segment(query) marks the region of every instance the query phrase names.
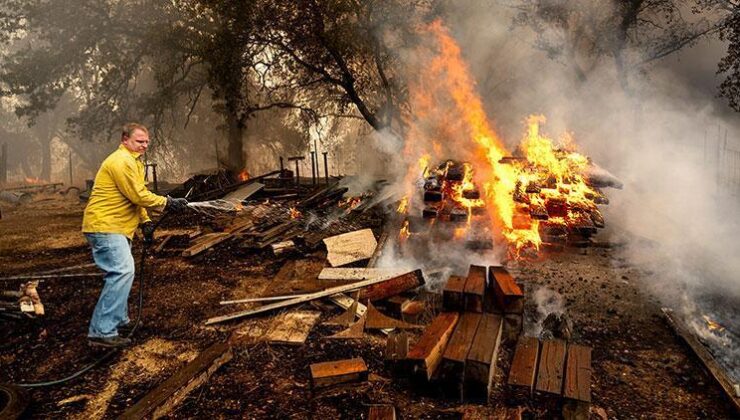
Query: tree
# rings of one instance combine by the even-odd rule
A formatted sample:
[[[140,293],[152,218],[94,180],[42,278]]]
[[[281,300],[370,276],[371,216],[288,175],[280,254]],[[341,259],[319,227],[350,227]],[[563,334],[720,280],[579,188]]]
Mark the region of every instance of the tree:
[[[720,60],[717,73],[725,76],[719,86],[719,95],[727,99],[730,107],[736,111],[740,112],[740,3],[732,0],[699,0],[697,11],[714,16],[719,16],[718,26],[720,39],[727,43],[727,52]]]
[[[331,107],[323,113],[345,116],[349,113],[363,119],[376,130],[381,130],[399,122],[400,111],[405,101],[405,86],[397,52],[414,44],[417,36],[416,26],[431,18],[433,1],[369,0],[365,1],[347,0],[264,0],[259,2],[260,14],[255,16],[256,42],[266,45],[272,58],[268,70],[269,76],[276,80],[288,81],[289,85],[302,90],[305,95]]]
[[[213,109],[224,117],[229,143],[228,166],[236,172],[244,167],[243,131],[250,114],[274,105],[255,83],[258,79],[253,59],[258,56],[260,46],[251,43],[249,16],[254,13],[254,2],[137,0],[122,2],[77,0],[72,4],[50,0],[11,0],[2,3],[1,30],[10,52],[3,56],[0,82],[5,95],[16,95],[24,100],[16,108],[16,114],[34,124],[39,116],[53,109],[65,97],[78,104],[79,110],[69,121],[71,131],[86,140],[102,135],[114,136],[121,123],[127,120],[139,120],[152,127],[160,141],[170,113],[189,115],[206,92],[210,92]]]
[[[536,35],[535,46],[547,53],[550,58],[562,61],[573,69],[574,73],[579,80],[584,81],[599,59],[609,57],[614,63],[620,84],[625,92],[632,93],[629,80],[631,75],[643,71],[648,64],[678,51],[717,30],[716,24],[705,18],[691,19],[684,17],[691,12],[682,0],[575,0],[522,0],[515,5],[519,12],[514,21],[516,25],[530,27]]]

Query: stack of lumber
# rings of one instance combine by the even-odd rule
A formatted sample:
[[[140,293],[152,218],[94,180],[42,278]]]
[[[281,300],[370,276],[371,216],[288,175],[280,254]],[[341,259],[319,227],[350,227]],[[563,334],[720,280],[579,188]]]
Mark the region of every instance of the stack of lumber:
[[[462,400],[486,400],[490,392],[496,367],[496,362],[502,338],[508,326],[511,335],[518,335],[521,330],[521,320],[523,305],[523,293],[504,267],[488,267],[472,265],[466,277],[452,275],[449,279],[442,293],[443,310],[424,331],[421,337],[409,351],[407,358],[413,377],[419,381],[435,381],[446,396]],[[518,317],[517,322],[506,323],[508,316]]]
[[[501,315],[504,320],[504,337],[510,340],[515,340],[521,332],[523,321],[524,297],[522,290],[510,274],[504,267],[498,266],[487,267],[471,265],[467,277],[455,276],[450,277],[443,291],[443,306],[446,311],[464,311],[482,313],[492,313]]]
[[[571,413],[588,413],[591,399],[590,393],[591,373],[591,347],[566,342],[559,339],[545,340],[541,342],[536,338],[522,336],[517,343],[508,378],[508,399],[511,404],[524,404],[534,399],[541,403],[546,407],[553,408],[561,406]]]

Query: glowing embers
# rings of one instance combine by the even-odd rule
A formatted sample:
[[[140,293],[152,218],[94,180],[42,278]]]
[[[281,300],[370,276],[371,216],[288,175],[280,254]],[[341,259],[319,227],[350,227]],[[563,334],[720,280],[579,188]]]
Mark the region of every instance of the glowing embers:
[[[442,163],[435,169],[430,171],[424,170],[425,175],[423,197],[425,207],[422,214],[423,218],[428,219],[437,218],[442,221],[471,223],[472,216],[484,214],[485,202],[481,199],[481,195],[476,185],[472,182],[473,176],[473,170],[472,165],[449,160]]]

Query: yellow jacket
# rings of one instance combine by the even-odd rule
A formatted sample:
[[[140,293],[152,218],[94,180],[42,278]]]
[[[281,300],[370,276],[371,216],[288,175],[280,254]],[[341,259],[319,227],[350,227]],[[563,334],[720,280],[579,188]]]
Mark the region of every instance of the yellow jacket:
[[[82,231],[86,233],[120,233],[132,238],[139,224],[150,220],[146,212],[146,208],[158,207],[166,205],[166,197],[157,195],[147,190],[144,178],[144,164],[138,159],[141,154],[132,152],[120,145],[118,149],[108,156],[103,162],[95,178],[94,185],[89,201],[85,209],[83,218]]]

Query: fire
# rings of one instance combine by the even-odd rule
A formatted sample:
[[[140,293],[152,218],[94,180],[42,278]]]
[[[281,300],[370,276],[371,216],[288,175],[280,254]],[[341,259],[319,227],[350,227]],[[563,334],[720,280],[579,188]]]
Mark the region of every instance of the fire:
[[[409,222],[408,220],[404,220],[404,222],[400,230],[399,235],[400,240],[403,241],[410,237]]]
[[[32,178],[27,177],[26,176],[25,181],[27,184],[44,184],[47,182],[39,178]]]
[[[367,196],[366,194],[360,195],[362,196],[349,197],[338,202],[338,207],[346,209],[346,212],[349,213],[357,207],[362,203],[363,198]]]
[[[408,210],[408,196],[404,196],[401,200],[397,209],[397,212],[401,214],[406,214]]]
[[[242,182],[246,181],[251,177],[246,169],[244,169],[239,173],[238,172],[237,177],[238,181]]]
[[[450,182],[446,180],[434,190],[450,196],[457,205],[467,210],[469,228],[474,209],[485,208],[492,223],[511,246],[510,257],[519,258],[526,247],[538,250],[543,242],[541,231],[549,233],[548,239],[560,238],[572,228],[590,229],[597,220],[604,223],[594,201],[602,194],[588,185],[585,172],[590,160],[574,151],[572,138],[567,134],[560,139],[560,146],[540,131],[541,125],[545,123],[545,117],[536,114],[526,119],[526,130],[519,147],[520,156],[513,157],[488,121],[481,99],[475,91],[475,84],[462,57],[461,50],[441,21],[437,20],[424,28],[432,37],[436,46],[430,63],[417,75],[418,80],[410,85],[409,95],[413,113],[404,117],[409,125],[404,152],[408,160],[417,157],[423,178],[430,176],[429,165],[431,157],[441,161],[445,146],[448,153],[463,153],[468,162],[464,163],[462,181]],[[446,179],[452,164],[450,160],[445,167],[441,166],[434,175],[439,179]],[[405,179],[407,185],[414,185],[418,177],[416,170],[410,170]],[[409,204],[406,198],[414,196],[410,190],[402,202],[403,209],[407,211]],[[463,233],[456,230],[455,237],[461,237]],[[482,192],[477,190],[475,183],[483,187]]]
[[[302,213],[294,207],[291,207],[290,210],[290,215],[291,219],[297,219],[301,217],[302,217]]]
[[[705,321],[710,331],[717,332],[722,332],[725,328],[720,324],[712,320],[709,316],[706,315],[702,315],[702,317]]]

